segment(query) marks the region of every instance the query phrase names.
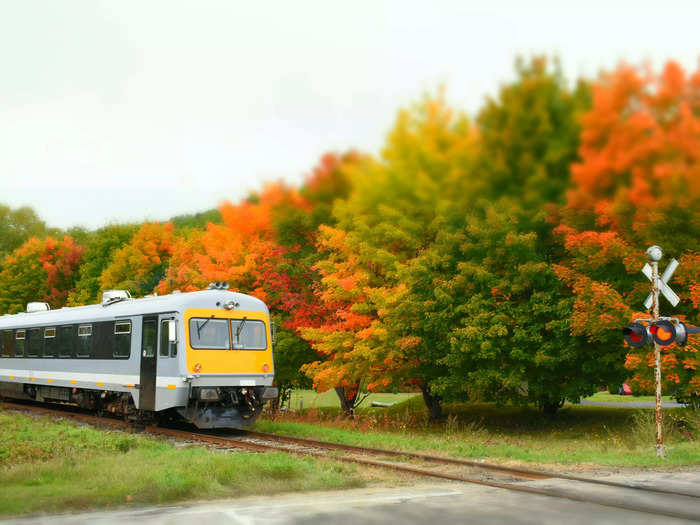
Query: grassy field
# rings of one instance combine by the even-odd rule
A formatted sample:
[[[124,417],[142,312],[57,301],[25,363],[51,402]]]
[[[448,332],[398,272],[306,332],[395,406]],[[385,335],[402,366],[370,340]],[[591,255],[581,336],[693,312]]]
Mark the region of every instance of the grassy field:
[[[650,467],[692,465],[700,465],[700,414],[686,409],[665,409],[665,432],[669,458],[662,460],[655,457],[653,411],[649,409],[621,408],[575,405],[566,405],[552,421],[533,408],[499,407],[485,403],[445,405],[446,420],[438,424],[430,424],[420,395],[385,394],[383,400],[397,403],[388,408],[361,407],[355,420],[349,421],[340,417],[337,400],[327,394],[315,398],[313,393],[305,393],[304,411],[290,413],[276,419],[263,419],[256,424],[259,430],[367,446],[444,454],[468,458],[484,458],[523,463],[574,465],[580,464],[625,467]]]
[[[294,390],[291,395],[290,400],[290,405],[291,409],[296,411],[305,409],[339,407],[338,398],[334,391],[330,390],[324,393],[317,393],[312,390]],[[370,407],[372,401],[387,403],[399,403],[411,398],[416,397],[420,398],[420,394],[412,393],[380,393],[376,394],[372,394],[361,404],[360,409],[364,410]],[[585,400],[601,402],[655,402],[655,396],[626,396],[611,394],[607,392],[599,392],[585,399]],[[663,400],[670,402],[675,400],[670,396],[663,396]]]
[[[607,392],[599,392],[585,399],[590,401],[605,402],[626,403],[633,402],[655,402],[655,396],[651,395],[640,396],[622,395],[611,394]],[[672,402],[676,400],[671,396],[663,396],[662,399],[665,402]]]
[[[363,486],[368,482],[368,473],[352,466],[336,462],[294,457],[283,453],[256,454],[215,452],[199,447],[178,448],[171,442],[123,432],[100,430],[47,416],[27,416],[0,408],[0,516],[96,508],[114,507],[127,504],[148,504],[260,494],[270,494],[291,491],[345,488]]]
[[[339,401],[334,389],[323,393],[317,393],[312,390],[293,390],[290,397],[289,407],[293,410],[321,408],[339,407]],[[371,394],[364,401],[360,407],[362,409],[368,408],[373,401],[385,403],[398,403],[419,395],[421,394],[407,393],[399,393],[395,394],[389,393],[379,393],[377,394]]]

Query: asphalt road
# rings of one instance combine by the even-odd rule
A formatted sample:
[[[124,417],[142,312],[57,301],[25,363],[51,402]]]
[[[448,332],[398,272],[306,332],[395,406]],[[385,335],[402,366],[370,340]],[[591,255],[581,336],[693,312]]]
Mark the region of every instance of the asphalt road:
[[[698,497],[660,495],[625,489],[589,486],[581,493],[605,499],[610,504],[642,504],[657,512],[677,512],[696,519],[680,519],[558,498],[526,494],[494,488],[447,482],[392,488],[359,489],[340,492],[320,492],[249,498],[167,507],[129,508],[114,511],[58,516],[47,516],[3,522],[24,525],[49,523],[59,525],[106,525],[136,522],[149,525],[284,524],[425,524],[436,525],[458,523],[493,524],[509,523],[520,524],[603,524],[620,525],[696,523],[700,521],[700,471],[669,474],[649,473],[631,477],[609,476],[604,479],[656,485],[667,489],[692,493]],[[566,491],[571,482],[552,480],[538,480],[526,485]]]

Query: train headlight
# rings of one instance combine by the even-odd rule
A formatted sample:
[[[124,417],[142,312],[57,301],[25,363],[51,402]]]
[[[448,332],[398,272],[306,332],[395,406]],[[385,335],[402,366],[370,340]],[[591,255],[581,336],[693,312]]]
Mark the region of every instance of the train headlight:
[[[266,362],[262,367],[262,371],[266,373],[269,372],[270,367],[269,366]]]
[[[218,401],[220,397],[217,388],[201,388],[200,391],[199,399],[205,401]]]

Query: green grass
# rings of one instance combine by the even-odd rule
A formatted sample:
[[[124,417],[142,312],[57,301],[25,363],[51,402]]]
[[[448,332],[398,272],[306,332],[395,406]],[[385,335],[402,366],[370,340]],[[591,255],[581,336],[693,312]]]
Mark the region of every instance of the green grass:
[[[322,393],[318,393],[312,390],[294,390],[291,395],[290,402],[290,406],[292,410],[319,408],[324,408],[339,407],[339,402],[337,396],[333,390]],[[360,411],[369,409],[372,401],[376,401],[386,403],[400,403],[410,398],[417,397],[420,399],[420,394],[412,393],[379,393],[372,394],[364,401],[360,407]],[[655,402],[655,396],[627,396],[612,394],[605,392],[599,392],[589,397],[584,400],[602,402],[622,402],[626,403],[631,402]],[[668,402],[672,402],[676,400],[671,396],[663,396],[663,401]]]
[[[333,389],[323,393],[318,393],[312,390],[293,390],[290,397],[289,405],[292,410],[321,408],[340,407],[338,397]],[[395,394],[389,393],[378,393],[369,395],[360,406],[360,410],[364,410],[370,407],[373,401],[385,403],[399,403],[416,396],[420,396],[420,394],[410,393],[399,393]]]
[[[604,402],[626,403],[633,402],[655,402],[655,396],[651,395],[641,396],[621,395],[611,394],[607,392],[599,392],[585,399],[589,401]],[[671,396],[662,396],[662,400],[665,402],[673,402],[676,400]]]
[[[686,409],[664,409],[666,442],[669,456],[664,460],[655,457],[653,410],[647,409],[566,405],[552,421],[533,408],[508,406],[500,407],[485,403],[457,403],[445,405],[446,420],[438,424],[430,424],[421,397],[413,396],[390,408],[366,408],[352,421],[342,419],[337,408],[312,409],[286,415],[276,420],[262,419],[255,425],[258,430],[365,446],[440,454],[468,458],[481,458],[522,463],[571,465],[583,464],[622,467],[656,467],[700,464],[700,414]]]
[[[159,504],[195,499],[204,499],[307,490],[336,489],[363,486],[367,481],[366,474],[352,466],[331,461],[297,457],[282,453],[255,454],[239,452],[233,453],[215,452],[202,447],[177,448],[169,441],[121,432],[101,430],[46,416],[31,417],[0,409],[0,498],[0,516],[112,507],[128,504]]]

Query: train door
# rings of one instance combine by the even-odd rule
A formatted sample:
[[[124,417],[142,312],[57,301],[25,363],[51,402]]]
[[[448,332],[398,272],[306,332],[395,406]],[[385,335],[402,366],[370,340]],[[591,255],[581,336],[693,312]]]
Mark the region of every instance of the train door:
[[[140,409],[145,410],[155,410],[156,381],[157,367],[157,356],[156,352],[158,339],[158,316],[151,317],[143,317],[142,332],[141,366],[140,369]]]
[[[177,357],[177,346],[174,314],[164,314],[159,316],[159,323],[158,364],[157,368],[159,377],[172,377],[180,375]]]

